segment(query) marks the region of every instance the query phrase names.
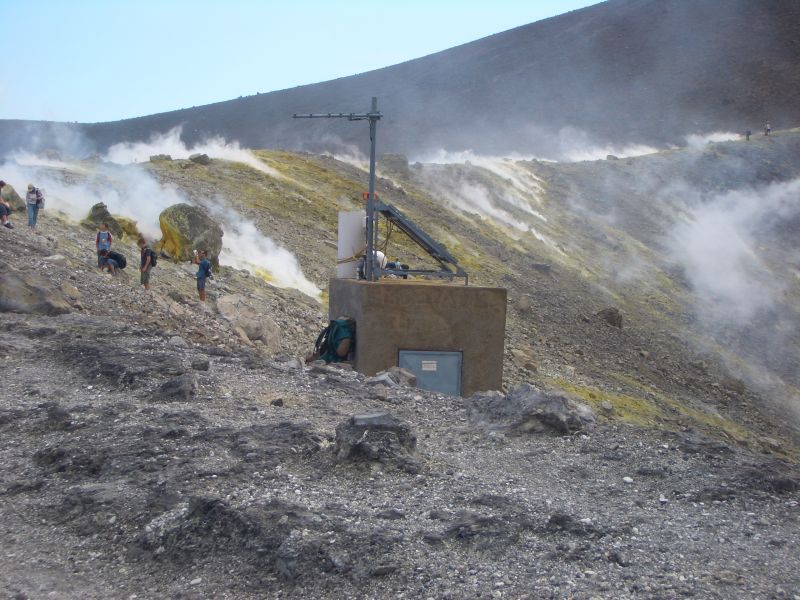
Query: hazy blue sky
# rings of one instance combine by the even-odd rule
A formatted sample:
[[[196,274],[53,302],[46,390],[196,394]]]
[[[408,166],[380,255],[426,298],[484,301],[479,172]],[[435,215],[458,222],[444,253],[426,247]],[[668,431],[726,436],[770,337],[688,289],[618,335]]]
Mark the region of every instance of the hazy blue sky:
[[[95,122],[145,115],[332,79],[402,62],[548,17],[593,4],[598,0],[396,0],[392,1],[252,0],[207,1],[128,0],[0,0],[0,117]]]

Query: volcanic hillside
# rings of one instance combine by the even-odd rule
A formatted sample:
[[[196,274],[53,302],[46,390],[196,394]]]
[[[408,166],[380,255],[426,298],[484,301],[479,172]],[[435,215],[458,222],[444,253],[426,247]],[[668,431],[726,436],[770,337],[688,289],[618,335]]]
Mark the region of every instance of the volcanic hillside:
[[[4,361],[0,399],[0,592],[10,598],[400,598],[597,598],[790,598],[800,592],[796,562],[800,546],[798,444],[800,277],[798,254],[800,131],[781,131],[770,137],[710,144],[638,157],[569,164],[503,160],[455,164],[409,164],[402,155],[382,156],[378,192],[446,244],[478,284],[501,285],[509,289],[504,390],[463,399],[370,380],[346,368],[301,363],[326,315],[324,288],[334,265],[335,213],[360,206],[367,176],[363,165],[305,153],[259,151],[238,161],[156,160],[118,166],[100,161],[62,162],[47,158],[3,165],[3,178],[19,189],[32,180],[47,188],[48,203],[36,234],[29,234],[15,211],[16,229],[0,228],[0,354]],[[222,226],[230,242],[205,305],[195,300],[193,266],[161,258],[148,294],[137,284],[135,236],[119,237],[114,246],[129,257],[128,270],[115,278],[97,271],[92,228],[79,224],[98,197],[151,232],[159,211],[178,201],[206,209]],[[595,412],[553,432],[525,408],[531,397],[584,403]],[[294,254],[312,287],[307,294],[273,285]],[[388,255],[417,265],[422,259],[402,237],[393,236]],[[377,412],[382,429],[358,430],[351,416]],[[272,252],[280,261],[239,268]]]
[[[289,117],[296,112],[367,111],[370,97],[377,96],[384,114],[379,141],[382,151],[414,153],[443,149],[498,154],[514,152],[557,158],[579,143],[680,145],[688,133],[757,130],[768,120],[774,128],[793,127],[800,119],[800,5],[790,0],[612,0],[601,4],[528,25],[415,60],[363,74],[214,104],[115,122],[84,125],[13,121],[0,122],[0,151],[23,147],[44,149],[79,139],[87,143],[68,149],[88,154],[124,140],[145,140],[182,124],[184,141],[192,143],[217,134],[252,148],[329,149],[344,145],[366,146],[365,132],[349,123],[336,121],[294,123]]]

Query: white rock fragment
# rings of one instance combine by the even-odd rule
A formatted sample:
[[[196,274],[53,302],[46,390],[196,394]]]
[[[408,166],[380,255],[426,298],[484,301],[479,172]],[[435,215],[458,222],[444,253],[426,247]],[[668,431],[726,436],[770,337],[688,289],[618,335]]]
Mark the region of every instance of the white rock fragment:
[[[634,479],[628,476],[624,476],[626,477],[623,477],[623,482],[627,484],[632,484]]]

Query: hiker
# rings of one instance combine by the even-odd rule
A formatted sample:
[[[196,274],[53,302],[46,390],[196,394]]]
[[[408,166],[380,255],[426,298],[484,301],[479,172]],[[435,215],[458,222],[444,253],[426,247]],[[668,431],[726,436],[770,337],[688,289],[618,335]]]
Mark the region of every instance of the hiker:
[[[354,350],[356,322],[351,318],[346,316],[342,316],[330,321],[328,326],[323,329],[316,340],[313,353],[305,358],[306,363],[312,362],[316,360],[322,360],[326,363],[332,362],[336,363],[346,361]]]
[[[199,298],[202,302],[205,302],[206,298],[205,284],[207,279],[213,279],[210,262],[207,257],[207,250],[194,250],[194,257],[192,261],[193,264],[198,264],[199,267],[196,275],[197,281],[197,287]]]
[[[110,256],[109,250],[105,249],[98,251],[98,266],[101,272],[107,270],[112,276],[117,274],[117,270],[122,267],[117,260]]]
[[[13,229],[13,226],[10,221],[9,218],[11,211],[11,207],[9,203],[0,196],[0,224],[9,229]],[[0,180],[0,193],[2,192],[2,188],[6,185],[4,181]]]
[[[769,122],[767,122],[764,126],[764,134],[765,136],[769,136],[771,131],[771,127]]]
[[[26,201],[28,221],[28,225],[31,230],[35,232],[39,210],[44,207],[44,197],[40,189],[33,186],[33,184],[28,184],[26,196]]]
[[[137,241],[141,252],[140,275],[140,281],[146,291],[150,291],[150,276],[152,268],[157,265],[154,251],[149,248],[145,239],[141,238]]]
[[[96,235],[96,247],[98,258],[98,267],[101,267],[101,253],[104,252],[110,251],[113,241],[113,234],[108,230],[108,226],[106,222],[103,222],[99,230]]]
[[[752,134],[751,130],[748,129],[745,133],[746,139],[748,141],[749,141]]]

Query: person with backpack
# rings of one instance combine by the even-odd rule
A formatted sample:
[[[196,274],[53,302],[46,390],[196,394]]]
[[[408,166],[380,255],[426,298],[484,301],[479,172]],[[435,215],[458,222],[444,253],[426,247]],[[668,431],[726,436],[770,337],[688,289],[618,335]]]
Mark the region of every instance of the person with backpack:
[[[110,256],[109,250],[100,250],[98,253],[98,266],[101,272],[107,270],[112,275],[116,275],[117,271],[121,266],[117,260]]]
[[[210,262],[207,257],[207,250],[194,250],[193,264],[198,264],[198,270],[196,275],[197,281],[197,287],[199,298],[202,302],[205,302],[206,298],[205,284],[207,279],[213,279],[213,274],[211,268]]]
[[[355,351],[356,323],[351,317],[342,316],[330,321],[328,326],[323,329],[316,340],[313,353],[305,359],[307,363],[316,360],[322,360],[328,363],[336,363],[345,361]]]
[[[103,222],[99,230],[96,235],[96,247],[98,258],[98,267],[101,267],[101,253],[110,251],[113,241],[113,237],[112,232],[108,230],[108,226],[106,222]]]
[[[13,229],[13,225],[11,223],[9,219],[11,212],[11,207],[9,203],[0,196],[0,224],[9,229]],[[0,193],[2,192],[2,188],[6,185],[4,181],[0,180]]]
[[[150,291],[150,276],[152,268],[156,266],[157,262],[157,258],[155,252],[149,248],[145,239],[141,238],[137,241],[141,251],[140,274],[140,281],[146,291]]]
[[[28,221],[28,225],[31,230],[35,231],[38,218],[38,214],[39,210],[44,208],[44,197],[42,191],[31,184],[28,184],[26,196],[26,202]]]

